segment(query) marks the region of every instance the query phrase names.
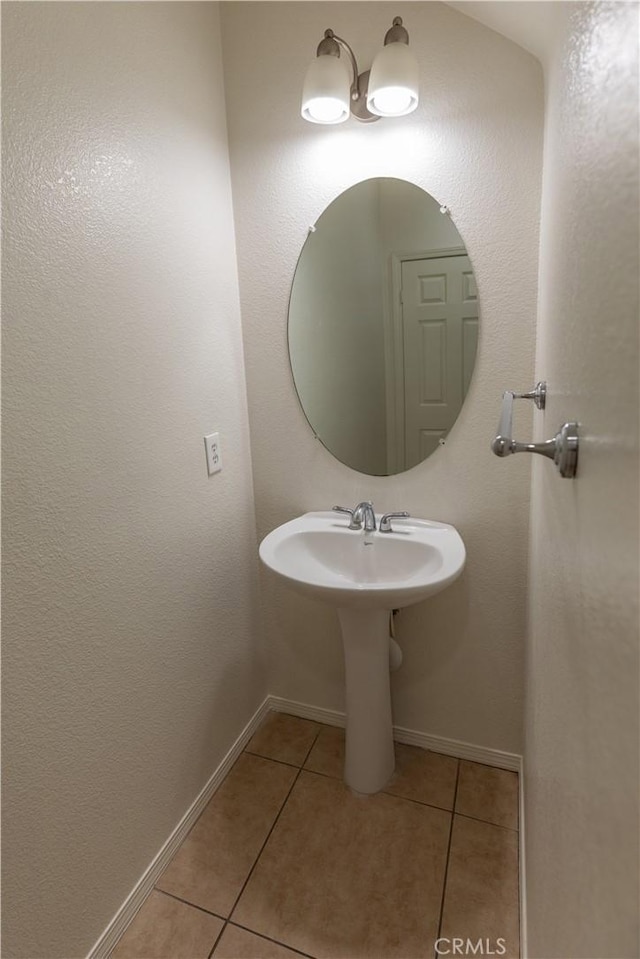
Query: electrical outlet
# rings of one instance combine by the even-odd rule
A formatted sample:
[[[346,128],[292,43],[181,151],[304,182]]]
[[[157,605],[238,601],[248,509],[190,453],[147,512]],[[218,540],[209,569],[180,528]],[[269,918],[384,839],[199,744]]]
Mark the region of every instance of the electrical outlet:
[[[222,468],[222,461],[220,441],[220,434],[216,432],[204,437],[208,471],[209,475],[219,472]]]

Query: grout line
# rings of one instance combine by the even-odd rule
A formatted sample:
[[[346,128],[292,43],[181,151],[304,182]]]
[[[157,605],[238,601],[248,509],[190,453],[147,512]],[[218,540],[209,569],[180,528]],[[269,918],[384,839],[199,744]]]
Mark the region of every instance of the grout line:
[[[303,766],[297,767],[287,763],[281,763],[292,768],[297,768],[297,773],[291,786],[258,853],[249,873],[238,894],[226,920],[208,955],[208,959],[212,958],[220,940],[230,922],[231,917],[251,877],[275,827],[300,776],[304,764],[307,760],[320,733],[319,728],[304,758]],[[287,945],[265,936],[261,937],[288,949]],[[237,923],[230,923],[256,935],[260,934]],[[305,956],[308,954],[300,953]],[[270,760],[275,762],[279,760]]]
[[[320,776],[324,778],[330,779],[337,782],[342,782],[344,785],[344,778],[336,776],[323,772],[318,771],[311,768],[306,767],[302,767],[302,770],[307,773],[309,773]]]
[[[243,752],[247,754],[259,758],[264,759],[284,765],[290,768],[301,769],[302,767],[295,763],[280,759],[276,759],[273,757],[263,754],[245,749]]]
[[[225,919],[223,927],[217,937],[206,959],[211,959],[230,921],[232,915],[256,867],[262,853],[283,811],[302,770],[302,766],[298,766],[250,752],[245,748],[244,752],[272,762],[277,762],[290,768],[297,769],[297,773],[289,790],[260,849],[257,854],[253,864],[229,912],[229,916]],[[307,760],[320,733],[320,729],[318,729],[304,759],[303,764]],[[245,928],[236,923],[230,923],[241,928]],[[260,935],[252,930],[245,930]],[[276,940],[269,940],[276,943]]]
[[[216,794],[228,778],[231,773],[246,750],[243,748],[237,755],[227,770],[223,778],[218,784],[215,790],[206,803],[181,840],[179,845],[174,851],[169,861],[167,862],[152,888],[164,893],[164,890],[159,889],[158,884],[161,880],[168,867],[200,821]],[[187,904],[192,905],[192,903]]]
[[[317,731],[312,743],[308,750],[303,762],[300,768],[304,769],[305,765],[309,758],[312,751],[315,746],[318,739],[322,731],[322,726]]]
[[[441,806],[435,803],[431,803],[411,797],[401,795],[390,791],[386,789],[382,789],[378,793],[394,798],[446,812],[479,822],[505,829],[511,832],[519,832],[518,827],[512,827],[496,823],[488,819],[461,813],[455,810],[456,792],[454,792],[453,803],[452,807],[447,807]],[[302,766],[303,770],[335,781],[342,782],[342,778],[334,775]],[[456,780],[456,789],[457,791],[457,778]],[[460,763],[465,760],[459,760]]]
[[[193,908],[226,922],[225,917],[211,911],[190,901],[161,889],[154,888],[155,891],[163,895],[183,903]]]
[[[461,813],[454,810],[456,816],[457,816],[497,827],[498,828],[505,829],[511,832],[515,832],[517,836],[519,831],[518,827],[511,827],[496,823],[486,819],[483,819],[479,817]]]
[[[446,860],[443,882],[439,921],[438,925],[437,940],[440,938],[441,934],[448,873],[454,820],[460,771],[460,760],[458,762],[452,809]],[[436,959],[438,959],[438,953],[435,952]],[[435,949],[435,941],[434,943],[434,951]]]
[[[453,807],[444,807],[431,803],[400,795],[396,793],[392,793],[384,789],[369,795],[385,795],[391,798],[416,804],[422,806],[434,809],[448,813],[453,813]],[[343,778],[309,768],[302,767],[302,771],[323,777],[344,784]],[[510,827],[501,827],[505,829]]]
[[[254,862],[236,898],[232,907],[229,912],[229,919],[231,918],[246,887],[251,878],[259,860],[276,826],[292,792],[300,776],[302,769],[298,769],[297,773],[289,790],[284,800],[260,849],[257,854]]]
[[[223,926],[216,938],[210,951],[208,954],[207,959],[211,959],[225,930],[226,930],[228,923],[228,918],[224,922]]]
[[[433,803],[430,803],[423,801],[382,790],[382,793],[393,798],[413,803],[419,805],[453,814],[454,810],[454,806],[449,808],[440,806]],[[455,806],[455,792],[454,794],[453,802]]]
[[[248,927],[236,922],[228,921],[229,924],[270,942],[276,944],[301,956],[303,956],[307,959],[315,959],[311,955],[303,952],[287,944],[262,933],[259,933]]]

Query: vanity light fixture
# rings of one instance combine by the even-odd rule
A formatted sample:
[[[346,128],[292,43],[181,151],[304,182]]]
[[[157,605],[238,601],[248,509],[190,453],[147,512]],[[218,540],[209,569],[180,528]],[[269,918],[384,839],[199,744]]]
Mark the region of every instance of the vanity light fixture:
[[[356,58],[350,45],[330,29],[325,30],[324,37],[308,70],[304,82],[301,111],[303,118],[311,122],[323,124],[336,124],[346,121],[352,113],[361,122],[373,122],[382,117],[404,116],[416,109],[418,102],[418,70],[416,61],[408,46],[409,38],[401,17],[394,17],[392,26],[386,33],[383,49],[376,55],[371,69],[359,74]],[[341,58],[341,46],[347,53],[350,61],[352,77]]]

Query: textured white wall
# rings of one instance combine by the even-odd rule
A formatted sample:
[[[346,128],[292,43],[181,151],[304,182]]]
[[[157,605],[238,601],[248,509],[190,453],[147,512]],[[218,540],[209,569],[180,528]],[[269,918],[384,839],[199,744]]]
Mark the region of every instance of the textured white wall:
[[[218,27],[217,5],[194,3],[13,3],[3,5],[4,237],[4,701],[3,956],[50,959],[84,956],[256,709],[265,691],[255,647],[256,544]],[[208,479],[202,436],[216,427],[222,434],[225,470]]]
[[[537,373],[548,380],[551,390],[546,413],[538,418],[539,438],[550,436],[565,420],[576,419],[582,424],[579,475],[571,482],[559,479],[547,462],[533,464],[530,637],[527,661],[526,810],[529,953],[530,957],[638,957],[638,919],[638,579],[638,4],[562,4],[555,51],[548,56]]]
[[[533,376],[543,111],[541,70],[534,58],[507,40],[441,3],[343,3],[225,3],[222,5],[225,75],[259,536],[301,512],[371,497],[379,510],[406,508],[416,515],[455,523],[468,546],[468,566],[462,578],[445,593],[400,614],[399,637],[405,652],[405,665],[394,677],[395,720],[404,726],[508,750],[521,750],[522,701],[530,463],[527,456],[501,462],[488,451],[504,388],[528,388]],[[297,401],[288,364],[286,328],[288,296],[296,261],[309,227],[334,197],[357,181],[374,175],[408,178],[450,207],[471,256],[479,287],[481,306],[479,356],[468,400],[446,444],[425,463],[395,478],[370,478],[340,465],[313,437]],[[409,117],[363,127],[354,120],[335,128],[313,126],[299,118],[301,80],[327,26],[352,42],[363,68],[370,64],[395,14],[403,13],[421,69],[423,94],[420,108]],[[343,707],[341,647],[335,611],[296,596],[264,573],[263,614],[268,632],[272,693],[331,708]],[[524,438],[531,432],[531,410],[520,409],[515,422]]]

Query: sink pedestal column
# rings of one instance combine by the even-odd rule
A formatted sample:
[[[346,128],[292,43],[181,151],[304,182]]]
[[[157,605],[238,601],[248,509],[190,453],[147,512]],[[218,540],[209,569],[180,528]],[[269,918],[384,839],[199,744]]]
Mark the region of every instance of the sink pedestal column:
[[[341,608],[338,613],[342,631],[345,663],[346,701],[346,732],[345,783],[355,791],[368,794],[381,790],[388,782],[394,772],[395,764],[392,724],[389,661],[389,611],[377,609]]]

